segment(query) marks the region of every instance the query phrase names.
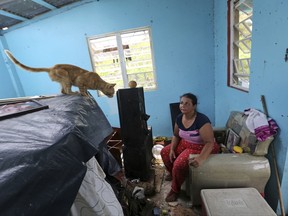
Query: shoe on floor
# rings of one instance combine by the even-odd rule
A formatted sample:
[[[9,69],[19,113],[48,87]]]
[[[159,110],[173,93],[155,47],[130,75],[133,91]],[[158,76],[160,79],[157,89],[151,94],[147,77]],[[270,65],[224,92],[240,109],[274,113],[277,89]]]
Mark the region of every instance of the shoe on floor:
[[[178,193],[177,193],[172,190],[170,190],[170,191],[165,199],[166,202],[172,202],[177,201],[178,195]]]
[[[172,175],[170,173],[167,173],[166,177],[165,175],[165,181],[172,181]]]

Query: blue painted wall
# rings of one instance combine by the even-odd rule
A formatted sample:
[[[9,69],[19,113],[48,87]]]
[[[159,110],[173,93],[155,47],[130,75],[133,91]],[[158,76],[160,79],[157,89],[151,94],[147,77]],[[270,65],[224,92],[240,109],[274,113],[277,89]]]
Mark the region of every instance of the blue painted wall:
[[[10,65],[6,63],[8,61],[7,60],[4,55],[6,55],[2,52],[2,54],[0,58],[0,82],[1,80],[0,89],[0,99],[5,98],[19,97],[21,95],[17,94],[17,86],[13,78],[13,74],[10,67],[9,68]],[[0,42],[1,40],[0,46],[1,50],[3,50],[7,45],[5,38],[6,37],[0,36]]]
[[[286,162],[288,137],[286,128],[288,115],[285,85],[288,80],[288,63],[284,63],[284,56],[287,46],[288,2],[284,0],[254,0],[254,18],[252,60],[251,89],[249,93],[238,91],[227,86],[227,2],[222,0],[184,0],[180,2],[176,0],[145,0],[137,1],[133,0],[107,1],[93,1],[73,9],[9,32],[4,35],[6,41],[5,48],[9,48],[18,59],[29,66],[42,67],[48,67],[58,63],[70,63],[91,70],[91,66],[86,38],[91,36],[115,31],[147,26],[151,26],[154,49],[158,86],[158,90],[145,93],[146,112],[151,116],[148,122],[153,128],[153,136],[162,135],[171,136],[172,132],[169,107],[169,103],[178,101],[181,94],[185,92],[194,92],[199,98],[198,110],[207,114],[215,125],[223,127],[231,110],[243,110],[250,107],[262,110],[260,96],[265,94],[269,113],[277,122],[282,129],[274,143],[278,165],[282,182],[282,191],[287,191],[288,187]],[[51,82],[47,74],[43,73],[34,74],[15,68],[21,82],[17,87],[23,90],[25,96],[52,94],[58,94],[60,89],[58,84]],[[110,99],[106,97],[98,97],[94,91],[93,94],[112,125],[119,126],[119,121],[116,97]],[[277,189],[271,154],[270,156],[272,171],[271,178],[267,186],[266,198],[271,206],[276,210],[278,204]],[[1,70],[0,78],[5,81],[5,89],[9,89],[13,93],[0,92],[0,97],[18,96],[17,91],[13,86],[11,76],[4,75],[5,69],[2,65],[3,61],[0,56]],[[288,196],[283,194],[287,214],[288,202]],[[0,90],[4,87],[1,83]]]
[[[287,215],[288,209],[288,197],[286,192],[288,191],[287,164],[287,153],[288,135],[287,131],[288,119],[287,83],[288,79],[288,64],[284,60],[285,53],[288,46],[288,1],[284,0],[276,0],[272,1],[266,0],[253,0],[254,4],[252,48],[252,61],[251,70],[250,89],[249,93],[238,91],[232,88],[227,88],[227,29],[227,2],[223,1],[215,0],[215,17],[214,21],[215,31],[215,92],[216,98],[215,109],[216,125],[225,125],[227,114],[232,110],[243,110],[247,108],[254,108],[262,110],[261,95],[264,95],[266,99],[268,112],[271,117],[276,120],[281,130],[273,144],[275,148],[277,164],[279,171],[285,209]],[[268,158],[269,158],[272,170],[271,177],[266,188],[266,198],[271,206],[276,209],[278,204],[278,213],[280,213],[278,202],[277,186],[276,182],[272,151],[270,147]]]
[[[5,35],[9,48],[18,59],[29,66],[48,67],[58,63],[70,63],[91,70],[92,68],[89,56],[86,38],[90,36],[151,25],[157,74],[158,90],[145,93],[146,111],[151,117],[147,123],[153,127],[154,136],[161,135],[172,136],[172,130],[170,116],[169,103],[179,101],[179,96],[186,92],[194,92],[199,98],[199,111],[206,113],[214,123],[214,57],[213,48],[214,44],[213,37],[213,0],[205,0],[197,1],[183,0],[180,5],[178,0],[160,1],[144,0],[142,1],[127,0],[123,1],[95,1],[66,12],[10,32]],[[33,74],[16,68],[24,89],[25,95],[46,94],[60,93],[58,84],[50,82],[47,74]],[[99,98],[93,93],[112,125],[119,126],[119,121],[116,97],[109,99],[105,97]]]

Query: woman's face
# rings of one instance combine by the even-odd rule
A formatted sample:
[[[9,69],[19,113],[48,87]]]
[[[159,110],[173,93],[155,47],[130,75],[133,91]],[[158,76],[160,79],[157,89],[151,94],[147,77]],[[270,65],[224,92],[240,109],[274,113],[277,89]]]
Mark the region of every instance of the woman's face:
[[[196,105],[193,105],[193,103],[191,99],[186,97],[182,97],[180,100],[180,104],[179,107],[182,113],[184,114],[192,112],[196,111],[195,110]]]

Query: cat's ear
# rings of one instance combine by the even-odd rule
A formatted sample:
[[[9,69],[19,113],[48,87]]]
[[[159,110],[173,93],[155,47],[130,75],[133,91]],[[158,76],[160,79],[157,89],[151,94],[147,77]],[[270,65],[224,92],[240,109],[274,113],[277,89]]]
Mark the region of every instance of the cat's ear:
[[[115,83],[111,84],[110,83],[110,88],[112,88],[117,84]]]

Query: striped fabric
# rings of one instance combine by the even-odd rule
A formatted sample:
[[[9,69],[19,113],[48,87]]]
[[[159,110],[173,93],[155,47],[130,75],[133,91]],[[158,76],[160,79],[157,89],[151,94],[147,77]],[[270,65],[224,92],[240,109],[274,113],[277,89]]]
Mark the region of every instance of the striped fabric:
[[[270,137],[276,135],[277,133],[278,128],[279,128],[277,124],[274,119],[269,118],[268,121],[268,125],[257,127],[259,128],[255,128],[255,133],[257,140],[261,141],[265,141],[266,140]]]
[[[268,139],[268,138],[277,134],[277,129],[279,128],[277,124],[273,119],[269,118],[263,113],[255,109],[247,109],[243,112],[246,113],[244,114],[248,116],[246,120],[246,124],[248,128],[251,132],[255,134],[257,140],[262,141],[264,141]]]

